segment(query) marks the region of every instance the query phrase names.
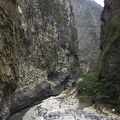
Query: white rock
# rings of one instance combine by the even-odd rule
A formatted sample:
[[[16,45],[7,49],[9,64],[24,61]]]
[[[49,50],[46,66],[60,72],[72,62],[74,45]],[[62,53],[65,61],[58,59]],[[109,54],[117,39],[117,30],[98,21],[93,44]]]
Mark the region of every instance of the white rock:
[[[112,109],[112,112],[115,112],[115,109]]]
[[[51,97],[45,100],[40,104],[32,108],[27,112],[23,118],[23,120],[97,120],[120,120],[118,119],[111,119],[111,118],[104,115],[99,115],[95,110],[93,107],[84,108],[83,110],[78,109],[79,103],[78,97],[77,99],[75,96],[75,90],[73,90],[69,92],[68,91],[64,91],[63,93],[58,96],[54,97]],[[114,110],[116,109],[111,109]]]

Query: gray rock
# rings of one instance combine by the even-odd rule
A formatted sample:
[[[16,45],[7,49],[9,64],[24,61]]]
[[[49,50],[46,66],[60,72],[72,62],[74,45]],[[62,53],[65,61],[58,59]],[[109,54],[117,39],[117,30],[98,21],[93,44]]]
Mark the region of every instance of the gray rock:
[[[80,65],[79,64],[79,59],[86,58],[80,54],[79,49],[83,51],[87,51],[87,54],[92,48],[93,43],[89,47],[88,51],[87,50],[85,41],[85,47],[80,37],[81,33],[88,33],[87,28],[92,28],[89,26],[81,27],[81,26],[85,19],[79,19],[82,21],[79,25],[77,14],[80,13],[75,11],[76,4],[80,5],[81,1],[75,1],[75,3],[69,0],[24,0],[16,1],[10,0],[6,5],[5,1],[0,3],[0,7],[3,12],[0,13],[2,17],[2,21],[0,23],[1,28],[5,28],[0,31],[3,36],[1,37],[0,46],[1,53],[0,54],[1,58],[0,63],[0,72],[1,70],[0,79],[1,80],[0,87],[0,119],[4,120],[11,114],[21,109],[32,105],[35,101],[40,101],[52,95],[57,95],[62,92],[66,88],[75,84],[79,74]],[[89,58],[84,69],[85,73],[89,71]],[[95,29],[100,25],[97,23],[95,18]],[[78,43],[83,46],[78,48]],[[76,19],[76,27],[75,23],[74,14]],[[87,9],[88,7],[84,7],[84,3],[82,7]],[[98,58],[93,56],[91,57],[96,59]],[[78,42],[77,37],[80,38]],[[84,40],[87,40],[85,36]],[[77,33],[77,29],[78,29],[78,36]],[[84,25],[87,23],[85,21]],[[99,30],[96,31],[99,33]],[[95,45],[98,43],[97,41]],[[78,27],[82,28],[80,29]]]
[[[83,74],[87,74],[88,72],[93,71],[95,70],[98,64],[98,59],[100,52],[99,46],[100,40],[100,27],[101,23],[100,20],[100,16],[102,11],[102,7],[92,0],[71,0],[73,7],[73,12],[75,17],[77,32],[78,30],[78,38],[79,44],[78,42],[79,48],[79,59],[81,71],[81,75]]]
[[[94,111],[90,108],[85,109],[85,108],[82,110],[77,107],[83,103],[79,104],[79,99],[74,96],[74,94],[70,94],[63,95],[65,94],[54,97],[51,97],[45,100],[40,104],[35,106],[29,110],[28,110],[26,114],[24,115],[22,120],[119,120],[119,118],[118,116],[114,117],[107,116],[98,114],[98,113]]]
[[[26,0],[17,1],[15,8],[17,9],[18,16],[17,20],[20,21],[19,30],[19,48],[17,49],[18,55],[16,55],[18,59],[18,63],[16,63],[17,69],[17,77],[16,75],[17,82],[10,82],[11,86],[6,84],[6,88],[11,87],[15,85],[18,87],[15,87],[12,93],[9,89],[6,93],[8,97],[7,98],[5,94],[1,103],[1,107],[0,116],[3,120],[7,118],[9,114],[13,113],[32,104],[37,101],[40,101],[52,95],[57,95],[69,86],[71,86],[76,80],[78,76],[78,72],[79,66],[78,57],[77,50],[78,52],[77,41],[77,31],[74,24],[74,19],[71,7],[71,4],[69,0],[64,1],[64,0]],[[14,76],[14,73],[9,73]]]

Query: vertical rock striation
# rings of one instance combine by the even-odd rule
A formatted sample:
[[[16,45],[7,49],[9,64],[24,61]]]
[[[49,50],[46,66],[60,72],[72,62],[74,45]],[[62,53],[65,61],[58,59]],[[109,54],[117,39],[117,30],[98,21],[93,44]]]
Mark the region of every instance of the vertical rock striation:
[[[15,3],[15,1],[9,0],[10,1],[4,0],[5,1],[0,0],[0,117],[2,113],[3,116],[7,116],[8,113],[9,115],[9,111],[10,103],[12,98],[12,94],[16,88],[17,87],[18,77],[18,67],[19,63],[18,59],[19,53],[18,55],[19,47],[19,21],[18,17],[17,6]]]
[[[24,0],[16,1],[11,0],[7,2],[0,1],[1,16],[0,21],[1,28],[0,33],[1,31],[0,39],[1,37],[0,46],[0,54],[1,58],[0,63],[0,80],[1,78],[0,87],[0,93],[1,97],[0,108],[0,118],[3,120],[7,118],[9,114],[21,109],[29,105],[38,100],[44,99],[51,95],[56,95],[63,91],[67,86],[72,86],[75,82],[75,81],[78,76],[78,57],[77,50],[78,52],[77,41],[77,31],[75,25],[71,4],[69,0],[63,1],[65,0]]]
[[[19,77],[18,88],[15,93],[15,98],[13,101],[13,106],[15,106],[14,111],[16,108],[16,106],[21,108],[26,105],[37,100],[41,100],[51,95],[56,95],[61,92],[65,89],[67,83],[71,80],[71,83],[74,83],[78,73],[77,70],[78,63],[77,52],[76,40],[77,36],[77,32],[75,27],[74,26],[74,20],[71,9],[71,5],[69,1],[40,0],[42,1],[36,0],[32,1],[26,0],[22,0],[19,4],[18,8],[21,16],[21,35],[20,39],[21,47],[21,53],[19,69]]]
[[[82,74],[86,74],[91,71],[93,71],[95,70],[98,63],[98,59],[100,51],[99,47],[100,39],[100,26],[101,24],[100,19],[100,15],[102,11],[102,7],[95,2],[91,0],[71,0],[73,7],[73,11],[76,22],[76,27],[78,31],[78,38],[79,44],[78,42],[79,48],[79,58],[80,66]]]

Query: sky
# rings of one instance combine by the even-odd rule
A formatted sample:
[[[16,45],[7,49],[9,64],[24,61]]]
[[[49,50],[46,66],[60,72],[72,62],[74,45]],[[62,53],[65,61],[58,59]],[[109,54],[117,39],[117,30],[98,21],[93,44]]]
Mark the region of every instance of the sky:
[[[102,6],[104,6],[104,2],[103,1],[105,0],[93,0],[95,1]]]

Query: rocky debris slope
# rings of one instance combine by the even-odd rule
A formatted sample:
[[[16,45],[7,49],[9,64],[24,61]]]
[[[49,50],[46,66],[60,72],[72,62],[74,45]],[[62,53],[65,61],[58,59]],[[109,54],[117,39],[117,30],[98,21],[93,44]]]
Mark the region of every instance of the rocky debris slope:
[[[78,42],[79,48],[79,59],[81,71],[81,73],[86,74],[91,71],[94,71],[96,68],[98,61],[98,59],[100,51],[99,47],[100,39],[100,27],[101,23],[100,20],[100,16],[102,11],[102,7],[92,0],[71,0],[73,7],[73,11],[76,23],[76,27],[78,32],[78,38],[79,44]]]
[[[56,95],[63,91],[67,86],[72,86],[75,82],[75,81],[78,76],[78,70],[79,64],[78,66],[77,43],[77,31],[74,25],[74,19],[71,7],[71,4],[69,0],[63,1],[65,0],[19,0],[21,1],[12,0],[6,1],[0,1],[0,11],[1,16],[0,20],[0,24],[2,27],[1,31],[0,52],[1,57],[0,64],[0,80],[1,78],[0,87],[0,93],[1,97],[0,106],[0,118],[3,120],[7,118],[9,114],[21,109],[32,104],[34,102],[38,100],[42,100],[52,95]]]
[[[108,97],[109,98],[104,101],[111,104],[116,108],[116,112],[118,112],[120,113],[120,77],[120,13],[119,15],[120,9],[120,1],[118,0],[105,0],[105,6],[101,16],[102,23],[101,30],[101,41],[100,46],[102,51],[101,60],[100,71],[100,75],[99,75],[101,82],[103,79],[104,84],[106,84],[106,89],[107,89],[106,93]]]
[[[45,100],[40,104],[35,106],[29,110],[28,111],[25,115],[24,115],[22,120],[71,120],[90,120],[119,120],[120,118],[116,116],[110,117],[109,115],[108,117],[104,115],[100,115],[97,113],[95,111],[92,107],[85,108],[82,110],[83,109],[78,109],[81,107],[79,103],[79,100],[76,96],[74,91],[73,89],[70,93],[64,92],[58,96],[54,97],[51,97]]]

